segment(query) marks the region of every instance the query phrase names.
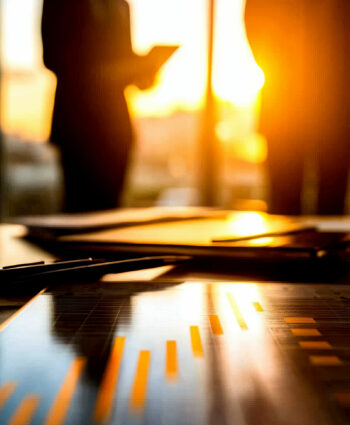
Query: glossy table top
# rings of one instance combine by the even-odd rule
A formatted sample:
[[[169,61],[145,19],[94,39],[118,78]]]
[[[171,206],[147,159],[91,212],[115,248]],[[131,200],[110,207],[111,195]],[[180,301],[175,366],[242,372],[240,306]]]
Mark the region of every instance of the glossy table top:
[[[212,282],[189,281],[177,284],[162,282],[127,283],[111,281],[99,284],[74,286],[70,285],[41,293],[10,321],[2,325],[0,339],[0,423],[65,424],[221,424],[332,425],[348,423],[350,406],[350,288],[345,285],[300,285],[268,283]]]
[[[210,276],[171,274],[162,275],[167,269],[105,276],[102,282],[91,284],[64,283],[58,287],[42,291],[0,326],[0,425],[30,424],[41,425],[136,424],[261,425],[344,425],[350,422],[350,286],[344,284],[302,284],[248,281],[243,282],[233,275],[214,280]],[[1,265],[52,258],[49,254],[13,236],[20,229],[4,226],[1,235],[2,248]]]

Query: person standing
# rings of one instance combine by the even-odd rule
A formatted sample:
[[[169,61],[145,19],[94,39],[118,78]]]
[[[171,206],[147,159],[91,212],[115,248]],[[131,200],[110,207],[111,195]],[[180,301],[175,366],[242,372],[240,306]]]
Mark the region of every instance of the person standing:
[[[45,66],[56,74],[57,82],[50,140],[60,148],[65,187],[65,211],[70,212],[90,211],[114,208],[119,205],[133,138],[132,129],[124,92],[126,85],[134,83],[143,88],[148,88],[153,82],[159,64],[153,59],[133,54],[131,41],[129,7],[125,0],[43,0],[42,26],[43,58]]]
[[[350,32],[348,28],[350,13],[349,0],[246,0],[245,18],[247,37],[258,65],[262,68],[265,74],[265,85],[262,91],[260,130],[267,138],[269,152],[267,164],[270,180],[270,195],[269,212],[280,214],[302,214],[301,196],[304,182],[306,158],[311,158],[315,165],[318,183],[318,194],[316,212],[320,214],[343,214],[347,187],[349,160],[350,115],[349,86],[350,61],[349,50]]]

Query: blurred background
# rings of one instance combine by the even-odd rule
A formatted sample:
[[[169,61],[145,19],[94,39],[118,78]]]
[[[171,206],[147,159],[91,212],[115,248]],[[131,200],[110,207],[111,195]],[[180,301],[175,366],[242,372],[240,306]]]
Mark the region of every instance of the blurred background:
[[[147,0],[147,9],[144,0],[129,0],[132,20],[132,39],[135,52],[144,54],[155,44],[181,44],[180,48],[166,64],[158,75],[156,86],[143,93],[133,86],[127,87],[127,98],[136,134],[136,138],[123,201],[124,206],[177,205],[199,205],[201,197],[201,145],[203,141],[203,117],[206,91],[209,7],[209,0]],[[40,31],[42,0],[1,0],[1,52],[1,112],[0,121],[2,133],[1,165],[2,217],[8,217],[24,214],[53,213],[60,210],[62,197],[62,175],[56,149],[48,143],[56,80],[54,75],[43,67]],[[215,31],[213,61],[213,90],[216,107],[215,140],[219,157],[217,175],[217,205],[227,208],[258,210],[266,210],[266,178],[263,165],[267,155],[266,140],[255,131],[259,109],[259,91],[264,83],[264,73],[255,63],[246,38],[243,20],[244,0],[219,0],[215,9]]]

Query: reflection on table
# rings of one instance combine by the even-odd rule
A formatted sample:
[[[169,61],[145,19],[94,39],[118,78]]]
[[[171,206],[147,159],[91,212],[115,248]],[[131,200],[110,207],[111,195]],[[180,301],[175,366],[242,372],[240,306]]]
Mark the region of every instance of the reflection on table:
[[[189,281],[181,284],[108,282],[87,286],[68,286],[40,294],[11,322],[1,330],[0,361],[0,423],[9,425],[26,423],[47,425],[104,423],[109,424],[234,424],[240,425],[273,424],[277,425],[344,424],[349,419],[350,397],[349,289],[345,286],[238,283],[223,282],[211,283]]]

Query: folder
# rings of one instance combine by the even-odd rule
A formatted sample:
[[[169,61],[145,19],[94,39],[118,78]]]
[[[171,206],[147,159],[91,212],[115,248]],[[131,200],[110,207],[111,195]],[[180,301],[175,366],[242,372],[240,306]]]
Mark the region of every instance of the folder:
[[[134,226],[113,228],[80,234],[62,236],[58,238],[57,242],[70,248],[124,253],[148,255],[173,254],[193,255],[199,257],[224,258],[232,258],[250,260],[262,260],[281,261],[318,259],[322,257],[333,255],[337,248],[346,238],[346,232],[319,232],[310,228],[310,224],[306,225],[305,221],[296,218],[280,216],[272,216],[264,213],[250,212],[226,212],[223,215],[200,218],[189,218],[185,220],[150,223]],[[223,240],[231,237],[239,240],[215,242],[215,240]],[[262,236],[271,232],[281,236]],[[256,235],[256,238],[244,239],[248,235]]]

